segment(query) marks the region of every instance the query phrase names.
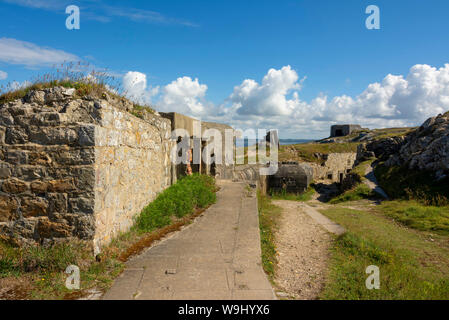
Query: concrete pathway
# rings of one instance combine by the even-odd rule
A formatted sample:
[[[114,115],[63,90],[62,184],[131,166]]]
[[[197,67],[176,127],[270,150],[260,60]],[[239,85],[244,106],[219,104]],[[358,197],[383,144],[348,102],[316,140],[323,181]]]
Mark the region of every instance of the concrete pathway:
[[[228,181],[220,181],[221,190],[217,193],[217,203],[211,207],[191,225],[128,262],[126,269],[116,280],[111,289],[102,298],[108,300],[126,299],[147,300],[222,300],[226,299],[263,300],[275,299],[273,290],[261,266],[261,255],[257,203],[254,190],[249,196],[244,183],[235,183]]]
[[[366,180],[364,180],[364,183],[372,190],[379,194],[384,198],[388,200],[388,196],[384,190],[379,186],[376,178],[374,173],[374,169],[373,165],[369,165],[366,170],[365,175]]]
[[[312,207],[307,204],[303,202],[298,202],[297,207],[301,209],[305,213],[316,223],[321,226],[329,232],[338,235],[344,234],[347,231],[342,226],[334,222],[322,214]]]

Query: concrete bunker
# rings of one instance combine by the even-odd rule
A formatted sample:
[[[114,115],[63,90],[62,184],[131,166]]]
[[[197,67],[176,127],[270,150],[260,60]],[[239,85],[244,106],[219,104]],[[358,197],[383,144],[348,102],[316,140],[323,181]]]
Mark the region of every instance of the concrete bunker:
[[[274,175],[268,177],[268,189],[271,191],[278,192],[301,193],[307,191],[308,188],[313,179],[313,171],[312,167],[307,164],[303,163],[291,162],[280,162],[278,170]]]
[[[354,132],[362,130],[362,127],[359,125],[349,124],[346,124],[342,125],[334,125],[331,127],[331,131],[330,136],[333,137],[340,137],[349,135],[353,133]]]
[[[188,136],[189,142],[190,157],[187,165],[183,163],[176,165],[172,164],[172,170],[173,174],[172,179],[172,184],[181,177],[191,172],[211,175],[218,178],[225,179],[231,179],[234,168],[234,164],[227,164],[225,161],[225,131],[230,130],[233,132],[233,128],[227,125],[218,123],[200,121],[190,117],[174,112],[168,113],[160,113],[162,117],[170,120],[171,124],[172,134],[175,130],[182,129]],[[213,138],[209,139],[205,138],[205,132],[210,129],[215,129],[219,131],[222,137],[221,164],[214,157],[219,154],[217,150],[213,150],[211,157],[216,160],[209,164],[204,162],[203,153],[207,147],[213,140]],[[179,142],[185,137],[179,136],[176,132],[176,136],[172,136],[172,140]],[[232,132],[233,137],[232,144],[232,151],[235,155],[235,138]]]

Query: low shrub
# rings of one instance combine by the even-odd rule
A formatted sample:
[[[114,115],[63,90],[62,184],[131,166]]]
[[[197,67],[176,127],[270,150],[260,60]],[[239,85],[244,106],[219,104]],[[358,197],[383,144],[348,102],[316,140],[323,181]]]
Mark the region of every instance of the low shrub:
[[[395,166],[389,167],[381,164],[376,167],[375,172],[377,178],[380,185],[392,199],[415,200],[425,205],[442,206],[449,206],[449,177],[440,181],[436,181],[431,172],[412,170],[404,166],[404,167]]]
[[[355,201],[365,199],[375,199],[379,198],[379,195],[368,187],[368,186],[363,183],[361,183],[354,188],[345,192],[342,194],[330,200],[329,203],[334,204],[350,201]]]

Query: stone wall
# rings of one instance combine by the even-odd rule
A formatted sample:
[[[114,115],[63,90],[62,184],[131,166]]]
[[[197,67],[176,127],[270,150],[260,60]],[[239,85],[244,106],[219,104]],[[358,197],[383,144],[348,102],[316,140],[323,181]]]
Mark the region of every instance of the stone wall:
[[[134,217],[164,189],[171,185],[171,171],[170,152],[172,144],[170,140],[171,126],[168,120],[158,116],[148,117],[144,120],[137,118],[125,111],[118,109],[107,104],[101,110],[101,116],[100,125],[95,127],[95,203],[95,237],[94,242],[96,250],[108,242],[120,232],[127,231],[132,226]]]
[[[130,105],[128,101],[106,95],[101,99],[89,97],[75,98],[73,89],[53,88],[29,93],[24,99],[0,105],[0,237],[20,244],[51,243],[74,237],[89,241],[98,251],[101,245],[108,243],[113,235],[128,229],[134,216],[161,191],[170,185],[172,176],[169,154],[171,148],[169,120],[156,115],[146,115],[142,120],[126,112]]]

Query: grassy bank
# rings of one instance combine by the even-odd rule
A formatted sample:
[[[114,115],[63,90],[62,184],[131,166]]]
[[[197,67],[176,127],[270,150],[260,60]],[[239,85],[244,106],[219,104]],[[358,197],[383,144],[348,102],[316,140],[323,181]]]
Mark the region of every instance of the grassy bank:
[[[425,205],[448,206],[449,204],[449,177],[440,181],[435,181],[432,172],[419,171],[411,170],[406,167],[387,167],[381,164],[375,168],[375,174],[380,185],[392,199],[416,200]]]
[[[258,199],[259,219],[261,243],[262,261],[263,268],[271,280],[273,279],[276,265],[277,265],[276,249],[275,240],[275,233],[278,229],[281,212],[281,208],[278,207],[271,203],[271,201],[269,197],[263,195],[258,191],[257,195]]]
[[[60,243],[48,248],[40,247],[16,248],[0,240],[0,299],[69,299],[78,297],[89,288],[94,288],[103,291],[109,288],[115,278],[124,268],[124,262],[132,255],[138,253],[147,246],[167,233],[178,229],[183,225],[190,222],[195,216],[215,201],[215,180],[208,176],[194,175],[183,178],[160,194],[155,200],[146,207],[138,217],[135,225],[130,231],[119,236],[103,249],[101,255],[94,257],[91,249],[81,242]],[[65,271],[68,265],[75,265],[80,268],[81,280],[81,287],[79,291],[70,291],[65,286],[67,275]]]
[[[449,206],[444,207],[428,206],[423,205],[416,201],[384,201],[378,208],[383,214],[408,227],[422,231],[426,231],[449,236]]]
[[[403,227],[384,215],[382,207],[373,209],[366,208],[363,212],[346,208],[336,207],[328,210],[322,210],[323,214],[346,228],[349,232],[337,238],[333,245],[327,284],[321,295],[322,299],[449,299],[449,247],[440,244],[447,243],[448,237],[443,238],[441,242],[435,242],[429,241],[429,234]],[[369,290],[364,286],[368,275],[364,272],[369,265],[377,265],[380,269],[380,290]]]
[[[379,198],[379,195],[368,187],[365,183],[361,183],[356,186],[350,190],[346,191],[343,193],[335,197],[328,202],[331,204],[336,204],[344,202],[361,200],[364,199],[374,199]]]

